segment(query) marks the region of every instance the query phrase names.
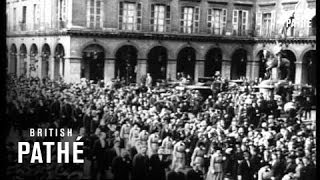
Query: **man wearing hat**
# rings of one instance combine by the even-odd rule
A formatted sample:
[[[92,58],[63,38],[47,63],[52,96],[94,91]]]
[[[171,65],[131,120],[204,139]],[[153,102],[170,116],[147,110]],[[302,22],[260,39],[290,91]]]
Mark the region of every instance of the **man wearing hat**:
[[[147,145],[146,141],[141,141],[139,147],[136,149],[138,149],[138,153],[134,156],[132,166],[132,180],[146,180],[148,179],[149,171],[149,167],[150,163],[149,159],[147,155]]]

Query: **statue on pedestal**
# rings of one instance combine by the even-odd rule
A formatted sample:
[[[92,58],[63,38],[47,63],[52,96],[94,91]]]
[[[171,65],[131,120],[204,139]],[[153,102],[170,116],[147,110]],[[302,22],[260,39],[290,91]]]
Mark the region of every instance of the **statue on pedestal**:
[[[275,55],[274,55],[269,52],[263,51],[266,52],[264,55],[267,60],[266,63],[266,70],[270,81],[272,78],[272,72],[271,72],[273,68],[277,68],[277,78],[274,80],[283,80],[288,81],[290,76],[291,71],[290,70],[290,61],[286,58],[284,58],[284,52],[281,47],[281,45],[277,42],[276,46],[275,47]]]

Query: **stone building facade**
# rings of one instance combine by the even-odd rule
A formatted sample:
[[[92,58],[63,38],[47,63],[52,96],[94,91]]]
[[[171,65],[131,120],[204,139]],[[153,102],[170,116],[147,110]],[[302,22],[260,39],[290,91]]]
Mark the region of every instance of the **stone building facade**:
[[[293,74],[290,80],[296,83],[315,84],[315,76],[312,71],[312,64],[315,60],[316,41],[315,30],[315,0],[168,0],[20,0],[7,0],[7,72],[19,75],[46,77],[53,79],[62,78],[68,82],[79,82],[82,77],[94,80],[103,80],[107,82],[115,78],[124,79],[131,82],[139,82],[146,73],[150,73],[154,79],[168,79],[175,80],[178,72],[190,75],[196,82],[199,77],[211,76],[219,70],[224,78],[235,79],[245,76],[251,79],[263,76],[265,68],[261,50],[267,50],[273,53],[276,40],[280,41],[289,59],[292,63]],[[294,11],[294,19],[291,24],[290,18]]]

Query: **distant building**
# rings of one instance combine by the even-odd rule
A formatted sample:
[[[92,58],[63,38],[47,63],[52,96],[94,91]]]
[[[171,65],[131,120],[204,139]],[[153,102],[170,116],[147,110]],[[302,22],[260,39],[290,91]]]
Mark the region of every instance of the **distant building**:
[[[235,79],[245,76],[251,79],[264,76],[264,61],[261,55],[264,49],[273,52],[275,40],[280,38],[288,58],[292,63],[293,74],[290,80],[295,83],[314,84],[315,80],[313,61],[315,61],[316,39],[315,28],[316,0],[166,0],[7,0],[7,31],[8,73],[23,74],[30,76],[48,77],[52,79],[63,78],[68,82],[78,82],[83,77],[93,80],[103,80],[107,82],[114,78],[118,78],[133,82],[139,82],[144,75],[150,73],[154,80],[161,79],[175,79],[178,72],[182,72],[189,75],[197,81],[199,77],[210,76],[214,75],[219,70],[224,78]],[[295,11],[293,22],[289,21]],[[281,31],[287,26],[286,31]]]

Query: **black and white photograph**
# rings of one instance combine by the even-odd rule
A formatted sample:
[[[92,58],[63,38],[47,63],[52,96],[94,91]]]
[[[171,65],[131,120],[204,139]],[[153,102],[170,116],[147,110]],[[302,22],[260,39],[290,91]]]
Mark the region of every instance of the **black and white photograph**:
[[[316,180],[316,111],[317,107],[316,16],[316,0],[5,0],[5,53],[3,57],[5,86],[5,120],[3,124],[5,137],[4,165],[5,179],[14,180],[54,180],[58,179],[81,180],[292,180]]]

